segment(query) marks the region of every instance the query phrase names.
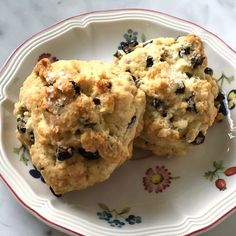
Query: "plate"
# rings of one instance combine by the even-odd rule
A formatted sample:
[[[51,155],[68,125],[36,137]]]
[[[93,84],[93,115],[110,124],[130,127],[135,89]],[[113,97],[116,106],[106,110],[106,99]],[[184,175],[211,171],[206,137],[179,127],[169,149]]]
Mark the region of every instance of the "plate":
[[[234,122],[236,118],[236,83],[234,79],[236,75],[236,56],[234,51],[215,35],[194,24],[156,11],[133,9],[87,13],[67,19],[35,35],[18,47],[9,58],[0,72],[0,113],[1,117],[0,130],[0,165],[1,177],[21,203],[34,215],[53,227],[71,234],[80,235],[136,235],[188,235],[206,230],[217,223],[236,208],[236,162],[235,127]],[[218,82],[225,94],[226,115],[224,121],[209,129],[205,143],[191,149],[185,157],[169,159],[153,157],[148,153],[135,150],[134,159],[127,162],[114,172],[109,180],[88,189],[69,193],[60,198],[53,196],[44,182],[40,174],[31,163],[26,151],[15,138],[15,131],[16,123],[12,114],[14,103],[18,100],[19,88],[39,58],[48,57],[52,60],[63,59],[101,59],[107,62],[112,62],[112,55],[122,41],[126,42],[133,39],[143,41],[157,37],[175,37],[191,33],[199,35],[204,42],[210,65],[214,70]]]

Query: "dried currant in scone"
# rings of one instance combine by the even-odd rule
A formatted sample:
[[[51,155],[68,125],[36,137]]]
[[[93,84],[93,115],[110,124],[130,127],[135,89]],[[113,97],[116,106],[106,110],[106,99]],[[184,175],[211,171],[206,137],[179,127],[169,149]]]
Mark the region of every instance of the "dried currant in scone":
[[[107,83],[107,88],[110,89],[112,88],[112,84],[109,80]]]
[[[26,123],[27,123],[24,117],[22,116],[21,116],[17,118],[17,130],[21,133],[25,133],[26,131]]]
[[[86,128],[93,128],[97,123],[92,121],[88,118],[80,117],[79,120],[82,125]]]
[[[138,45],[139,44],[136,40],[132,40],[128,42],[129,46],[130,47],[134,47]]]
[[[198,145],[203,143],[205,139],[205,135],[200,131],[195,139],[191,144]]]
[[[191,47],[190,46],[186,46],[181,48],[180,47],[179,53],[179,57],[181,57],[181,58],[185,55],[189,55],[191,51]]]
[[[76,94],[80,95],[81,94],[81,90],[78,84],[74,81],[70,81],[72,84],[76,93]]]
[[[90,128],[93,129],[97,124],[98,123],[88,123],[84,124],[85,129],[86,128]]]
[[[146,67],[152,67],[154,62],[153,61],[153,57],[152,56],[148,56],[146,60]]]
[[[168,58],[169,54],[167,50],[163,50],[165,51],[161,54],[160,59],[161,62],[167,61],[165,60]]]
[[[186,72],[184,73],[189,77],[187,78],[191,78],[193,76],[192,73]]]
[[[194,99],[195,95],[193,93],[186,101],[188,105],[186,109],[187,111],[196,112],[197,113],[196,105]]]
[[[64,148],[59,146],[59,147],[56,148],[56,156],[59,161],[63,161],[68,159],[72,157],[74,150],[73,148]]]
[[[54,196],[59,197],[63,196],[61,195],[63,194],[56,194],[53,189],[54,188],[50,187],[49,188]]]
[[[224,100],[225,102],[225,95],[221,92],[220,91],[215,99],[215,106],[218,107],[219,107],[218,110],[218,112],[223,114],[225,116],[228,114],[226,106]]]
[[[129,123],[128,124],[128,128],[127,126],[128,129],[132,127],[136,121],[136,116],[134,115],[131,119]]]
[[[118,48],[120,50],[122,50],[127,54],[133,51],[134,49],[138,44],[139,43],[135,40],[132,40],[128,42],[121,42]]]
[[[33,131],[31,131],[28,133],[28,137],[31,143],[34,144],[35,140],[35,137]]]
[[[132,76],[132,80],[136,83],[137,82],[137,78],[135,76],[131,75]]]
[[[23,114],[25,113],[23,112],[29,112],[29,111],[25,105],[22,105],[19,110],[20,113]]]
[[[220,91],[215,99],[216,102],[220,102],[224,100],[225,100],[225,95]]]
[[[140,82],[141,82],[139,78],[137,78],[131,74],[132,78],[132,79],[134,82],[136,87],[139,88],[140,84]]]
[[[220,114],[221,112],[224,116],[228,116],[226,115],[228,114],[226,106],[224,102],[223,101],[220,105],[219,110],[218,110]]]
[[[191,64],[194,69],[201,65],[202,65],[203,62],[205,58],[206,57],[194,56],[191,58]]]
[[[174,120],[174,116],[172,116],[169,120],[169,121],[171,124]]]
[[[113,54],[113,56],[119,59],[123,56],[122,55],[118,50],[114,53],[116,54]]]
[[[21,133],[25,133],[26,131],[26,125],[28,118],[25,117],[25,112],[29,112],[27,108],[25,108],[27,107],[23,105],[19,108],[19,112],[21,115],[17,117],[17,130]]]
[[[95,105],[100,105],[101,103],[100,99],[95,97],[94,99],[93,97],[93,101]]]
[[[154,98],[152,101],[151,105],[159,112],[160,112],[163,117],[166,117],[167,115],[167,107],[163,101],[157,98]]]
[[[207,67],[206,67],[204,71],[206,75],[207,74],[211,76],[213,75],[213,70],[211,68]]]
[[[152,105],[155,109],[159,109],[162,105],[163,107],[163,102],[159,99],[158,98],[154,98],[152,101]]]
[[[153,40],[149,40],[151,41],[145,41],[147,42],[143,43],[143,47],[147,46],[149,44],[153,43]]]
[[[183,81],[179,81],[177,84],[177,87],[175,93],[178,94],[183,94],[185,91],[185,85]]]
[[[91,152],[88,152],[84,149],[83,148],[79,148],[78,151],[79,154],[88,160],[96,160],[100,158],[98,151],[94,152],[95,153]]]

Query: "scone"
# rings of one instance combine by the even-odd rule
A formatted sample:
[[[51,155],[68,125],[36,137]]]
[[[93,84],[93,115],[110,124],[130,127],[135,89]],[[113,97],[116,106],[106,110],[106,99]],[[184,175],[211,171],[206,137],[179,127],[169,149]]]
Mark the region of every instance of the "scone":
[[[142,130],[145,104],[145,95],[142,90],[137,89],[129,73],[120,71],[113,66],[97,61],[86,62],[73,60],[69,61],[59,61],[51,64],[48,59],[42,59],[35,67],[32,73],[25,81],[20,91],[19,101],[15,105],[14,113],[17,119],[17,135],[21,142],[28,147],[33,163],[56,194],[60,194],[74,190],[82,189],[107,179],[118,166],[131,157],[132,152],[133,140]]]
[[[137,87],[146,93],[146,109],[144,117],[144,128],[140,136],[135,142],[139,147],[147,149],[160,156],[174,156],[184,154],[190,145],[203,143],[208,129],[214,122],[216,118],[221,120],[222,114],[218,113],[220,95],[216,81],[213,77],[213,70],[207,67],[207,59],[204,50],[203,44],[200,38],[194,35],[189,35],[176,38],[159,38],[143,43],[138,44],[135,42],[125,43],[121,43],[120,50],[115,53],[116,63],[123,71],[130,72]]]

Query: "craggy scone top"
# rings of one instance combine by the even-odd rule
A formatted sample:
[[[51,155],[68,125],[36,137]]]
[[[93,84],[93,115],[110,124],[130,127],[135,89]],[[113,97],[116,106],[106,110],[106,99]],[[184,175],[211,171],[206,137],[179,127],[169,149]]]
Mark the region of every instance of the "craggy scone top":
[[[203,143],[208,128],[214,123],[215,119],[221,119],[223,114],[218,114],[220,97],[216,81],[213,77],[213,70],[207,67],[207,60],[201,39],[195,35],[188,35],[176,38],[159,38],[138,44],[137,42],[121,43],[120,50],[115,53],[116,63],[122,70],[130,73],[138,88],[145,92],[146,96],[146,109],[144,117],[144,128],[140,137],[136,140],[136,144],[152,151],[158,155],[165,155],[170,156],[184,154],[189,144],[198,144]]]
[[[33,163],[40,172],[49,186],[58,194],[78,189],[82,189],[108,178],[115,168],[131,157],[134,136],[138,135],[142,128],[142,121],[145,103],[145,94],[137,88],[129,73],[119,71],[113,66],[97,61],[86,62],[73,60],[69,61],[59,61],[52,64],[46,59],[42,59],[35,67],[32,73],[25,81],[20,91],[20,100],[16,103],[14,112],[17,119],[17,137],[29,148]]]
[[[115,169],[131,157],[134,137],[137,146],[147,149],[160,156],[176,156],[184,154],[189,146],[203,143],[208,129],[216,121],[221,120],[223,115],[219,111],[224,97],[219,91],[216,81],[213,77],[213,70],[209,68],[201,39],[193,34],[176,38],[159,38],[142,43],[134,41],[121,43],[120,48],[115,54],[116,62],[110,65],[97,61],[82,61],[74,60],[51,63],[47,58],[38,62],[30,76],[26,79],[20,91],[19,101],[15,105],[14,113],[17,119],[17,138],[29,149],[33,164],[40,171],[46,182],[56,194],[82,189],[107,179]]]

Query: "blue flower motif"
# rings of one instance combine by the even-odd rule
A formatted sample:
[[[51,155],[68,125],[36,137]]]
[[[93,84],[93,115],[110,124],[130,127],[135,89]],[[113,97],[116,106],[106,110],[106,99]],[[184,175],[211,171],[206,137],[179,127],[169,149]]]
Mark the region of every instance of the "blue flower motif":
[[[127,54],[133,51],[138,44],[138,32],[136,31],[131,30],[133,29],[128,29],[126,33],[123,34],[124,40],[123,42],[122,40],[118,46],[118,50],[123,50],[124,53]],[[114,55],[115,57],[119,58],[123,55],[117,51]],[[143,35],[143,33],[141,39],[142,41],[146,41],[142,39]]]
[[[136,223],[141,223],[142,222],[142,218],[140,216],[136,216],[135,221],[136,219]]]
[[[142,221],[140,216],[129,215],[128,218],[124,219],[131,225],[134,225],[136,223],[141,223]]]
[[[117,219],[111,221],[109,221],[110,225],[110,226],[115,227],[116,227],[120,228],[125,225],[125,223]]]
[[[130,41],[132,36],[127,34],[124,34],[124,37],[127,42],[129,42]]]
[[[29,172],[31,176],[37,179],[41,177],[41,174],[38,170],[34,169],[30,169]]]
[[[45,182],[45,181],[40,172],[40,170],[39,172],[35,166],[34,167],[33,165],[34,169],[30,169],[29,172],[30,175],[34,178],[39,179],[39,177],[44,184]]]
[[[127,222],[131,225],[132,225],[143,222],[140,216],[130,215],[126,218],[126,216],[130,210],[130,207],[126,207],[119,211],[118,211],[115,209],[110,209],[106,204],[102,203],[98,203],[99,207],[104,211],[100,212],[97,212],[97,215],[99,219],[107,221],[110,225],[112,227],[122,228],[126,223]]]
[[[97,214],[99,218],[100,219],[108,221],[112,218],[112,214],[110,212],[104,211],[102,212],[98,212]]]
[[[132,29],[128,29],[127,34],[126,32],[123,36],[126,42],[137,41],[138,32],[135,31],[135,33]]]
[[[133,30],[132,29],[128,29],[128,32],[127,30],[128,34],[132,34],[133,32]]]

